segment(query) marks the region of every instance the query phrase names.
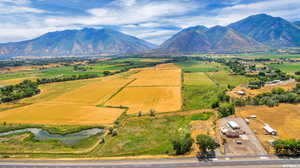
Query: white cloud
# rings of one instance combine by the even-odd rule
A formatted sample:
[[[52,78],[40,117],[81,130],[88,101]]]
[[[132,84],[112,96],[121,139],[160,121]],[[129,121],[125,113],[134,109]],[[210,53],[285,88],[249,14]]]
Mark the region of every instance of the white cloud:
[[[197,6],[191,3],[185,2],[180,2],[165,1],[161,2],[152,2],[141,4],[135,4],[129,7],[124,5],[122,8],[111,8],[107,7],[91,9],[87,10],[90,16],[70,17],[60,17],[50,18],[52,17],[46,19],[46,24],[53,25],[68,25],[72,24],[95,25],[99,24],[108,25],[118,25],[131,24],[135,24],[143,22],[149,22],[158,20],[162,17],[184,14],[191,11],[196,10]]]
[[[22,6],[4,6],[0,4],[0,14],[15,14],[30,13],[43,13],[46,11],[42,10],[33,8]]]
[[[33,13],[42,13],[47,12],[43,10],[30,7],[29,5],[31,2],[27,0],[0,0],[0,14],[16,14]]]
[[[0,16],[5,14],[20,15],[24,17],[26,22],[17,22],[12,19],[9,22],[15,22],[7,27],[2,21],[0,29],[0,42],[18,40],[25,39],[29,39],[50,31],[62,30],[68,28],[93,27],[101,25],[109,25],[118,26],[124,32],[150,41],[154,43],[158,44],[170,37],[179,31],[161,27],[173,26],[184,28],[197,25],[204,25],[209,27],[217,25],[226,25],[251,15],[261,13],[266,13],[275,16],[279,16],[291,20],[300,19],[300,0],[267,0],[246,4],[240,4],[241,0],[230,0],[230,7],[221,8],[209,11],[205,10],[201,10],[205,4],[190,0],[159,0],[155,1],[149,0],[116,0],[106,5],[84,11],[89,15],[81,16],[76,15],[70,16],[59,16],[49,15],[42,18],[34,17],[34,14],[44,13],[48,12],[43,10],[30,7],[31,2],[28,0],[0,0]],[[19,24],[22,23],[22,28]]]

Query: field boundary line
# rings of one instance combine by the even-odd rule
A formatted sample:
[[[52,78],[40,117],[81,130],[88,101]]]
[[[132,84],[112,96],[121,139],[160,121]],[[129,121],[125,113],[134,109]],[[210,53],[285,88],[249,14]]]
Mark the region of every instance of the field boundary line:
[[[141,86],[128,86],[128,88],[133,88],[146,87],[181,87],[181,85],[148,85],[144,86],[140,85]]]
[[[210,75],[206,72],[202,72],[212,81],[213,84],[219,87],[220,85],[220,84],[216,82],[216,81],[212,79]]]
[[[129,85],[132,83],[136,80],[138,79],[135,79],[137,78],[133,79],[124,85],[120,88],[113,94],[108,98],[106,99],[108,100],[103,101],[99,106],[105,107],[105,104],[110,100],[124,89]]]

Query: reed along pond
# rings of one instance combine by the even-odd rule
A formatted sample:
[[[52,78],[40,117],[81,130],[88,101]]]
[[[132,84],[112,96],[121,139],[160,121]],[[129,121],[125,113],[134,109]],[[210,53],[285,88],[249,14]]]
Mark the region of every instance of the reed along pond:
[[[57,140],[63,143],[63,144],[70,145],[76,144],[78,142],[91,136],[98,134],[102,134],[104,131],[103,129],[99,128],[94,128],[88,129],[73,133],[65,135],[59,135],[51,134],[47,131],[40,128],[24,128],[26,129],[22,129],[11,131],[0,133],[0,137],[5,136],[9,136],[9,135],[25,133],[29,132],[33,134],[34,135],[34,139],[42,141],[45,140]]]

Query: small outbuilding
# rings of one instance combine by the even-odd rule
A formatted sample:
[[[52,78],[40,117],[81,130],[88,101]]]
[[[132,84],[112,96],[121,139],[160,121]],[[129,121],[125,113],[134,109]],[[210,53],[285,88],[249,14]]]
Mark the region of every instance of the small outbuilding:
[[[235,93],[242,96],[247,94],[243,91],[236,91]]]
[[[277,135],[277,131],[272,128],[267,124],[265,124],[263,128],[266,132],[267,134],[272,135]]]
[[[240,126],[234,121],[228,121],[227,123],[229,127],[231,127],[233,129],[240,129]]]

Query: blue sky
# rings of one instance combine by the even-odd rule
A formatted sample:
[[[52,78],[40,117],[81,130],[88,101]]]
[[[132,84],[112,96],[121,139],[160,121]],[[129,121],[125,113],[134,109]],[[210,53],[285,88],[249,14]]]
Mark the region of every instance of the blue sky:
[[[198,25],[204,25],[208,27],[216,25],[226,25],[253,14],[264,13],[285,18],[291,21],[300,20],[300,0],[0,0],[0,42],[10,42],[31,39],[50,31],[58,31],[68,29],[79,29],[85,27],[90,27],[101,28],[106,27],[115,29],[128,34],[133,35],[153,43],[159,44],[182,29],[188,27]]]

